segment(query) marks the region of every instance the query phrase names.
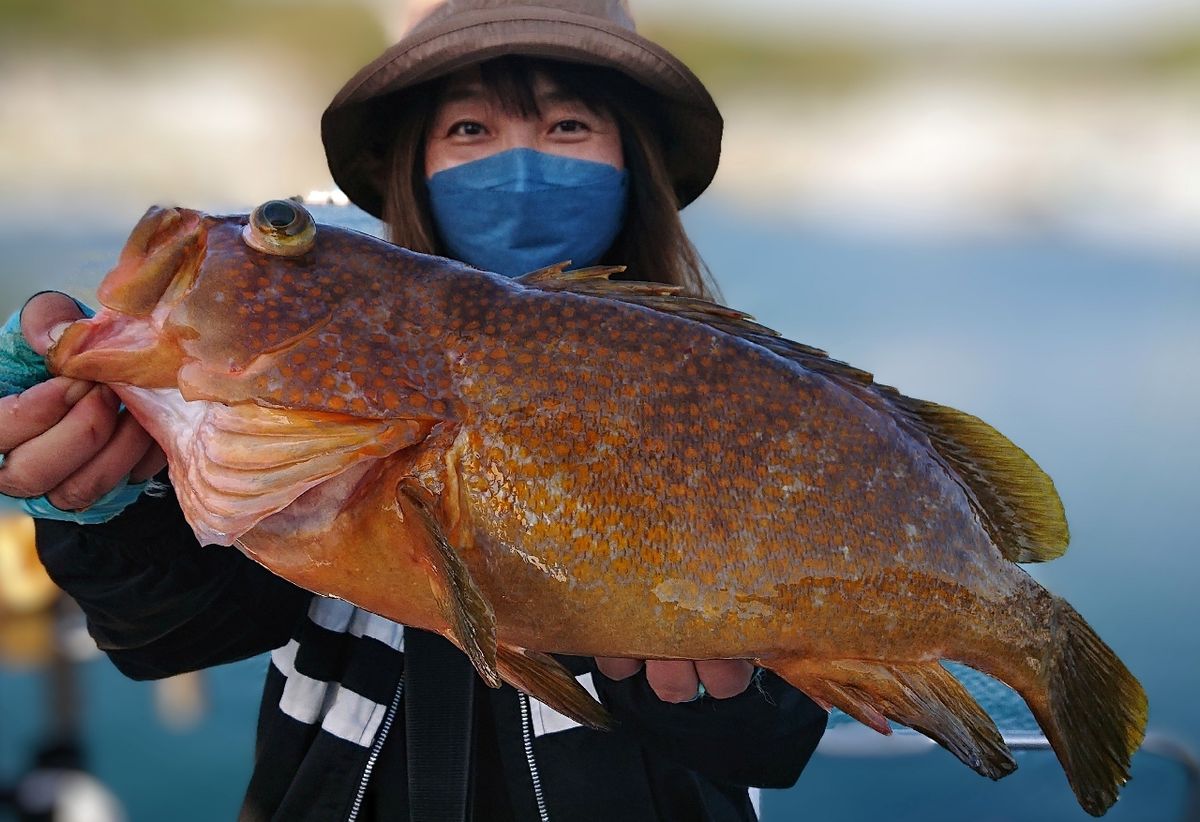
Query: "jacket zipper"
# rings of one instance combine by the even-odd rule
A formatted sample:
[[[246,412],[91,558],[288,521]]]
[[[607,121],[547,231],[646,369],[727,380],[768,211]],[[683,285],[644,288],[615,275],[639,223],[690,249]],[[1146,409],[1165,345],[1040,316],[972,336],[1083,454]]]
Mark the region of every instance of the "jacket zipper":
[[[550,818],[545,803],[533,750],[533,744],[532,723],[530,713],[529,697],[524,692],[518,692],[521,714],[524,750],[529,768],[539,815],[540,822],[549,822]]]
[[[395,693],[386,713],[369,755],[366,765],[357,790],[347,822],[356,822],[370,778],[385,740],[395,719],[404,689],[404,680],[402,676]]]

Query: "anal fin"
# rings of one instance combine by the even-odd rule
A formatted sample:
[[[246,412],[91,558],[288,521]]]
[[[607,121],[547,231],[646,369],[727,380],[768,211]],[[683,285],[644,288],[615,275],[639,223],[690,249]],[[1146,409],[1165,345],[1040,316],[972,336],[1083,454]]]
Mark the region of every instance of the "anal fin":
[[[404,514],[417,516],[428,532],[430,549],[427,556],[431,571],[431,583],[442,614],[450,628],[449,638],[468,656],[480,675],[493,689],[502,685],[497,666],[496,631],[494,610],[475,582],[469,570],[447,538],[435,512],[433,496],[413,479],[399,482],[396,491],[396,498]]]
[[[525,649],[502,645],[498,649],[498,666],[501,677],[514,686],[541,701],[555,710],[582,724],[596,729],[607,730],[613,727],[613,719],[607,710],[559,663],[552,657],[546,654]]]
[[[864,660],[763,659],[760,664],[771,669],[819,703],[836,707],[883,734],[890,734],[889,718],[924,734],[940,744],[977,772],[997,780],[1016,769],[1016,763],[993,721],[965,688],[937,662],[889,663]]]

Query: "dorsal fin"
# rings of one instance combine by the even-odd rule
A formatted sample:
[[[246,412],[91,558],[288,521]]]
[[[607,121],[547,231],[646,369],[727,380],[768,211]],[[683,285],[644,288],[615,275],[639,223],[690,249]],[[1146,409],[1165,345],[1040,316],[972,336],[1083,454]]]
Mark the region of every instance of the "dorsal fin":
[[[1069,537],[1063,506],[1051,479],[1024,451],[982,420],[951,408],[905,396],[892,387],[876,383],[870,373],[831,358],[824,351],[786,339],[773,330],[754,322],[748,314],[682,293],[682,287],[662,283],[608,279],[625,268],[597,266],[567,271],[565,261],[525,275],[516,281],[530,287],[619,300],[699,322],[762,347],[801,366],[834,379],[875,408],[890,412],[907,430],[925,440],[967,490],[973,506],[995,544],[1006,558],[1015,562],[1037,562],[1053,559],[1065,553]]]
[[[910,416],[927,435],[934,448],[971,492],[976,510],[992,538],[1005,557],[1015,562],[1039,562],[1054,559],[1065,553],[1069,540],[1069,531],[1062,502],[1051,479],[1028,454],[983,420],[955,409],[902,395],[897,392],[891,398],[892,405]]]

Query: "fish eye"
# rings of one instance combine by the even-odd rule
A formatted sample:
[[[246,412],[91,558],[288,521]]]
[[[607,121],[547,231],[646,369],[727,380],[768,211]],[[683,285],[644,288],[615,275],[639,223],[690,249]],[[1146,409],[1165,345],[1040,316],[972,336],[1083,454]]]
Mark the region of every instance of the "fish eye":
[[[315,243],[316,225],[310,213],[300,205],[286,200],[271,200],[257,207],[250,215],[249,220],[243,231],[243,238],[247,245],[265,253],[282,256],[299,256],[310,250]]]

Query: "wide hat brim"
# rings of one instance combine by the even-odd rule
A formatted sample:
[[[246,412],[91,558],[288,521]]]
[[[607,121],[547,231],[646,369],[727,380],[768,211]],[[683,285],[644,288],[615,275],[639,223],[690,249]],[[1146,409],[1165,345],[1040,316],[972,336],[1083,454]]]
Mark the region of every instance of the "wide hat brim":
[[[493,57],[514,54],[602,66],[622,72],[660,97],[659,115],[665,166],[681,207],[691,202],[709,185],[717,169],[723,125],[721,115],[703,84],[683,63],[661,47],[630,30],[592,16],[549,7],[509,5],[459,14],[433,25],[420,26],[355,75],[336,96],[322,116],[322,137],[332,178],[353,203],[377,217],[382,217],[391,127],[396,115],[388,105],[390,95]]]

